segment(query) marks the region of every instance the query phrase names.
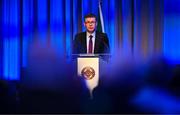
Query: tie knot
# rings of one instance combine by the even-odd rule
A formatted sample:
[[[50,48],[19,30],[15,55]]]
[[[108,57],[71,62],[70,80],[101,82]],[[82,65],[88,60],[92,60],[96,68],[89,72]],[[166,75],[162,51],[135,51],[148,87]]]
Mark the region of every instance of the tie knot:
[[[91,35],[89,37],[91,40],[93,36]]]

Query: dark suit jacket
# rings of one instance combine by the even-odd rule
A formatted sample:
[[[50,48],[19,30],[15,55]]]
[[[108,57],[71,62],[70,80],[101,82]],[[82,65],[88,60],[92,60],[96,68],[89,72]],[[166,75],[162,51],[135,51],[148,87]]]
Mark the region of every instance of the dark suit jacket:
[[[95,54],[110,53],[109,43],[108,39],[107,34],[96,31],[95,41],[95,45],[94,52]],[[76,54],[83,54],[87,53],[86,36],[86,32],[81,32],[83,33],[76,34],[75,38],[73,42],[73,53]]]

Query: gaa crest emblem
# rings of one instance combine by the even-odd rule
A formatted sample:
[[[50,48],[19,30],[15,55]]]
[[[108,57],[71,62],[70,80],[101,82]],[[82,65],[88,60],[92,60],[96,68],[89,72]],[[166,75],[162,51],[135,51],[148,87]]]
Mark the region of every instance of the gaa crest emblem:
[[[81,74],[84,78],[88,80],[92,79],[95,75],[95,71],[92,67],[88,66],[86,67],[84,67],[81,72]]]

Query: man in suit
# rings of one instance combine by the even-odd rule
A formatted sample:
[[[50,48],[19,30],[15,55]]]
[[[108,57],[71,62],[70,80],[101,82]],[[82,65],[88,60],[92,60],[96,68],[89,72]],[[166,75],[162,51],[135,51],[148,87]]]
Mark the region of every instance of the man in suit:
[[[87,14],[84,18],[84,25],[86,28],[86,32],[83,32],[76,34],[75,38],[73,42],[73,53],[76,54],[105,54],[110,53],[109,43],[108,39],[107,34],[96,31],[97,23],[97,19],[95,15],[93,14]]]
[[[97,19],[95,15],[93,14],[86,14],[84,18],[84,25],[86,28],[86,30],[87,31],[76,34],[75,38],[73,42],[73,54],[99,54],[99,55],[103,60],[108,61],[108,57],[107,59],[105,55],[101,55],[110,53],[108,37],[107,38],[107,34],[96,31],[97,23]],[[85,103],[85,107],[88,107],[87,104],[88,103],[93,104],[91,103],[95,101],[89,102],[89,99],[87,100],[83,98],[84,96],[89,98],[89,92],[88,90],[84,90],[83,92],[83,97],[81,99],[83,99],[83,101],[88,101]],[[84,79],[81,80],[84,82]],[[87,72],[90,71],[89,69]],[[84,77],[79,77],[82,78]],[[82,85],[84,85],[83,83]],[[87,87],[89,87],[88,85]]]

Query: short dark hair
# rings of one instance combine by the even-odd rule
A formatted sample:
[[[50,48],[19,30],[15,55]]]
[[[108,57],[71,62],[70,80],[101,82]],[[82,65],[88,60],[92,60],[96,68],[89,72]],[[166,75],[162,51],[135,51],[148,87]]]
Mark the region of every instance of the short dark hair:
[[[95,18],[97,22],[97,18],[95,14],[91,13],[87,14],[84,16],[84,22],[86,18]]]

